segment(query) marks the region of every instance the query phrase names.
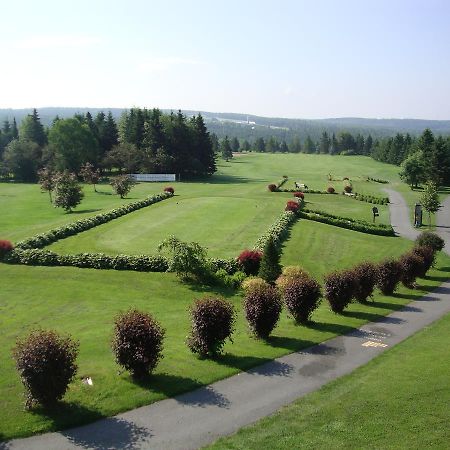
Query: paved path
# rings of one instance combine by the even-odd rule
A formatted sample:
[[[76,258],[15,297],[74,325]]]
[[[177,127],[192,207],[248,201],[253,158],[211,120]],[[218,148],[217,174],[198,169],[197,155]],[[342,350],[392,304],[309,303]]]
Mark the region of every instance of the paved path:
[[[446,253],[450,255],[450,195],[443,202],[441,207],[436,216],[436,232],[445,240],[446,244],[445,249]]]
[[[60,450],[65,449],[196,449],[276,411],[281,407],[319,388],[330,381],[351,372],[450,311],[450,282],[446,282],[430,294],[387,316],[376,322],[370,323],[346,335],[340,336],[305,350],[288,355],[248,371],[180,396],[162,401],[84,426],[61,432],[42,435],[0,443],[0,449]],[[398,234],[415,238],[416,232],[409,223],[409,216],[402,197],[394,191],[389,191],[393,224]],[[445,208],[441,227],[447,222]],[[443,229],[447,239],[450,234],[448,229]]]

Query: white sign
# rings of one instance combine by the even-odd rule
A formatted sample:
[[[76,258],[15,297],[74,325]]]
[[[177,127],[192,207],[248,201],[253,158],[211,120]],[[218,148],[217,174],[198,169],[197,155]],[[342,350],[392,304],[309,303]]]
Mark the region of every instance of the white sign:
[[[130,176],[135,179],[133,180],[147,182],[170,181],[176,181],[176,175],[174,174],[130,174]]]

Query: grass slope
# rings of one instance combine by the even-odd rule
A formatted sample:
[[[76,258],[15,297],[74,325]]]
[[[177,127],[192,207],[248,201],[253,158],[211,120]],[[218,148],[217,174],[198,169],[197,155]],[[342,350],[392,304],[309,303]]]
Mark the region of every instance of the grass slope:
[[[450,324],[449,314],[431,326],[426,328],[350,374],[328,384],[318,391],[309,395],[252,426],[243,429],[234,435],[220,440],[209,448],[214,449],[258,449],[265,448],[276,449],[297,448],[320,449],[402,449],[447,448],[450,437],[448,425],[450,418],[448,406],[450,399],[450,388],[448,376],[450,369],[450,354],[448,344],[448,331]]]

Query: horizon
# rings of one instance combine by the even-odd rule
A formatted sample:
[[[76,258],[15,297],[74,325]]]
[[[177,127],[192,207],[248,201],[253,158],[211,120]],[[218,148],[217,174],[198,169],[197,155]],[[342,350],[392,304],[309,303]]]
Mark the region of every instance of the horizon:
[[[210,4],[204,1],[189,4],[176,0],[169,4],[134,0],[126,5],[116,1],[99,0],[93,4],[86,0],[80,0],[75,7],[46,0],[36,3],[30,0],[23,0],[19,29],[15,20],[5,21],[0,32],[0,48],[6,68],[0,74],[0,85],[7,86],[0,99],[0,108],[24,109],[53,104],[69,107],[74,104],[90,104],[93,109],[109,103],[109,108],[128,109],[132,106],[190,111],[244,111],[240,114],[310,120],[330,118],[357,118],[437,120],[450,120],[450,62],[448,58],[450,3],[444,0],[409,0],[368,2],[323,0],[319,2],[286,0],[280,2],[251,0],[243,4],[235,0],[222,4]],[[5,4],[2,17],[18,17],[15,5]]]

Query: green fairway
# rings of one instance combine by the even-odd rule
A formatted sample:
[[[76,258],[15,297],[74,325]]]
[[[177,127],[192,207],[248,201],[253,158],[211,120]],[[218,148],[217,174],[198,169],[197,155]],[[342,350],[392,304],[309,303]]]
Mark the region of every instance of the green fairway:
[[[449,373],[450,369],[450,354],[448,344],[448,331],[450,324],[450,314],[413,336],[352,373],[333,382],[252,426],[243,429],[231,437],[224,438],[208,448],[215,449],[277,449],[298,448],[321,449],[404,449],[447,448],[450,437],[448,425],[450,418],[448,406],[450,401]]]
[[[283,312],[281,321],[269,343],[258,341],[249,336],[241,308],[242,294],[217,288],[183,284],[169,273],[145,273],[54,267],[31,267],[0,264],[1,291],[0,306],[2,332],[0,338],[0,439],[71,426],[149,403],[231,375],[267,360],[322,341],[386,314],[433,288],[450,276],[450,258],[440,255],[436,267],[429,278],[419,281],[419,289],[412,291],[402,288],[396,296],[387,298],[377,294],[373,305],[352,304],[347,315],[333,315],[324,302],[314,315],[315,325],[299,327]],[[208,246],[211,256],[234,256],[242,249],[252,245],[282,211],[290,193],[268,193],[267,184],[287,175],[292,179],[304,180],[314,188],[320,188],[332,166],[334,172],[349,176],[393,177],[397,169],[364,157],[332,157],[316,155],[256,155],[250,154],[220,165],[219,173],[204,181],[174,183],[176,196],[50,246],[59,252],[102,251],[114,253],[154,253],[156,244],[170,234]],[[37,327],[50,328],[69,333],[80,340],[79,372],[60,409],[48,412],[37,409],[27,413],[23,408],[23,390],[12,361],[11,350],[17,338]],[[325,272],[350,266],[363,259],[378,260],[387,255],[398,255],[412,245],[402,239],[373,236],[300,219],[292,228],[290,238],[284,245],[282,264],[301,264],[320,280]],[[110,187],[105,185],[98,187],[104,194],[94,193],[91,186],[85,188],[86,198],[75,213],[67,214],[50,206],[47,194],[40,194],[38,185],[14,184],[0,184],[0,237],[17,240],[161,191],[166,184],[139,184],[124,201],[109,194]],[[163,360],[152,377],[140,384],[133,382],[126,372],[119,374],[109,347],[114,315],[130,307],[136,307],[152,313],[167,331]],[[188,306],[196,297],[220,292],[234,303],[238,312],[237,328],[232,343],[226,343],[224,356],[214,361],[197,359],[184,345],[189,328]],[[359,218],[366,217],[372,205],[341,196],[306,195],[309,208],[326,210],[335,214]],[[360,181],[375,194],[381,184]],[[91,375],[94,387],[84,386],[79,379]],[[387,222],[387,210],[381,209],[381,221]]]

